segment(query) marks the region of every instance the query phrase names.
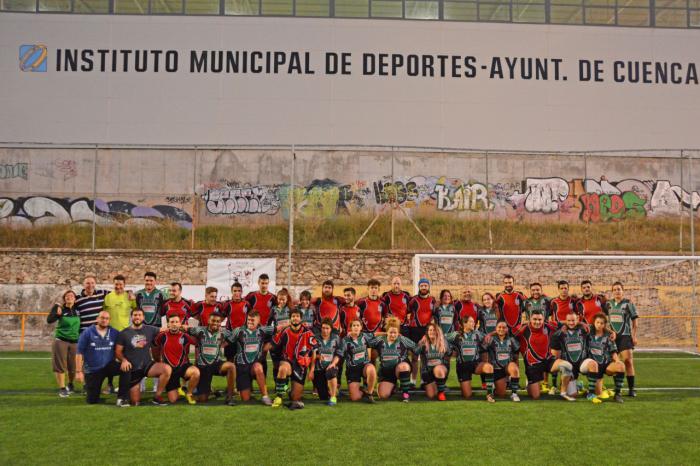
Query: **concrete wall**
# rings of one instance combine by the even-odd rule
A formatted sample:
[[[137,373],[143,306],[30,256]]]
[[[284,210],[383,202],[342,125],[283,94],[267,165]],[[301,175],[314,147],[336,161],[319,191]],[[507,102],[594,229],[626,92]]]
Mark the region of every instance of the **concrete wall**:
[[[523,221],[608,222],[630,219],[688,215],[691,203],[696,209],[700,203],[700,162],[687,158],[698,154],[681,152],[606,154],[432,153],[409,151],[297,150],[294,161],[290,150],[99,149],[24,149],[0,148],[0,223],[27,227],[55,223],[92,222],[93,201],[99,225],[154,225],[167,220],[182,226],[267,224],[287,222],[290,214],[290,196],[294,199],[293,215],[298,219],[327,219],[339,216],[372,216],[394,198],[412,215],[442,215],[451,218],[485,218]]]

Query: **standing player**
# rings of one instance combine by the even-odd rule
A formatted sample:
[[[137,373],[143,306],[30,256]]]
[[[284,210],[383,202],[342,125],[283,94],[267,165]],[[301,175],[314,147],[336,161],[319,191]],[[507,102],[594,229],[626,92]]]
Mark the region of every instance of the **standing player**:
[[[409,315],[409,337],[416,345],[425,336],[427,326],[430,322],[433,316],[436,304],[435,298],[430,295],[430,284],[429,280],[425,278],[421,278],[418,283],[419,291],[418,295],[414,296],[409,303],[408,309]],[[414,354],[411,361],[412,365],[411,384],[415,386],[417,375],[419,369],[418,362],[418,356]]]
[[[222,313],[226,320],[226,329],[230,332],[237,328],[245,326],[249,307],[247,301],[242,298],[242,285],[236,280],[231,286],[231,299],[222,304]],[[236,394],[236,372],[235,357],[236,345],[231,344],[224,346],[224,353],[226,360],[233,363],[233,378],[234,382],[233,389],[233,393]]]
[[[290,377],[292,382],[289,409],[301,409],[305,407],[302,401],[304,385],[307,373],[312,360],[312,353],[317,344],[316,339],[312,332],[304,327],[301,322],[301,313],[297,308],[289,313],[289,325],[273,337],[272,343],[276,348],[281,357],[275,380],[276,390],[276,397],[272,404],[272,408],[282,406],[282,397],[286,392]]]
[[[339,376],[337,367],[329,367],[340,344],[340,337],[332,331],[332,323],[330,319],[323,319],[321,327],[321,334],[317,341],[318,342],[312,358],[312,363],[309,370],[309,377],[312,381],[320,400],[327,401],[328,406],[335,406],[337,403],[338,381]]]
[[[185,397],[189,404],[197,404],[192,393],[198,384],[200,377],[200,370],[195,366],[191,365],[189,358],[190,345],[196,345],[198,341],[190,335],[183,332],[179,316],[175,313],[170,313],[167,318],[167,330],[159,333],[154,340],[154,346],[160,349],[162,360],[170,366],[172,370],[166,388],[168,399],[171,404],[177,401],[181,378],[188,382]]]
[[[439,325],[444,336],[451,333],[459,326],[458,315],[452,301],[452,296],[450,291],[444,288],[440,293],[440,302],[439,306],[435,308],[433,317],[435,322]]]
[[[481,361],[484,343],[484,335],[475,328],[475,320],[471,315],[467,315],[462,318],[459,330],[446,335],[447,341],[449,342],[457,356],[457,373],[463,398],[470,398],[472,395],[471,379],[473,374],[484,374],[487,388],[487,402],[495,402],[493,397],[494,391],[493,366],[490,363]]]
[[[314,309],[311,305],[311,301],[312,297],[310,292],[307,290],[305,290],[300,293],[299,298],[299,303],[296,307],[302,312],[302,323],[307,329],[311,330],[313,329],[314,315]]]
[[[515,402],[519,402],[520,399],[517,393],[519,386],[519,373],[518,360],[519,344],[517,340],[509,334],[507,323],[501,320],[497,323],[495,333],[487,335],[484,343],[484,347],[488,355],[488,362],[493,366],[494,388],[496,396],[505,396],[507,389],[508,384],[511,390],[510,399]],[[506,385],[506,377],[509,377],[509,383]]]
[[[504,275],[503,282],[504,290],[496,295],[495,301],[500,313],[501,318],[505,321],[508,326],[509,331],[512,331],[515,327],[521,323],[522,315],[524,308],[526,298],[523,293],[514,290],[514,277],[511,275]]]
[[[200,326],[206,327],[208,324],[208,319],[211,314],[215,312],[221,314],[223,306],[217,299],[218,289],[214,287],[206,287],[205,292],[205,300],[197,302],[193,304],[190,313],[190,318],[194,318],[198,321]]]
[[[479,326],[479,330],[486,335],[495,332],[498,321],[502,320],[501,317],[501,312],[496,304],[494,296],[491,293],[487,292],[482,295],[482,305],[479,309],[478,320]]]
[[[336,332],[340,332],[341,328],[341,323],[340,314],[342,306],[345,300],[342,298],[334,296],[334,283],[330,280],[325,280],[322,285],[322,296],[316,299],[312,302],[315,311],[314,332],[318,336],[320,333],[322,320],[327,318],[331,320],[333,328]]]
[[[386,310],[385,303],[380,299],[379,294],[380,282],[375,279],[370,279],[367,284],[368,288],[368,296],[362,299],[358,302],[359,316],[363,324],[363,331],[374,334],[382,329],[383,325],[383,321],[386,316]],[[372,360],[377,359],[374,354]]]
[[[613,376],[615,387],[615,391],[614,400],[619,403],[624,402],[621,393],[624,380],[625,369],[624,364],[619,358],[615,342],[611,340],[611,335],[607,327],[608,323],[607,316],[603,313],[599,313],[593,318],[594,324],[594,330],[589,334],[588,345],[588,357],[594,359],[598,365],[598,381],[595,391],[598,396],[602,399],[606,399],[610,396],[603,389],[603,377],[606,375]]]
[[[214,312],[207,317],[207,326],[189,328],[187,332],[197,340],[197,359],[196,363],[200,373],[200,377],[197,389],[198,398],[199,402],[207,402],[211,391],[211,383],[214,375],[226,376],[227,381],[227,390],[226,405],[234,406],[233,394],[235,373],[235,364],[224,359],[223,348],[224,344],[231,339],[231,333],[227,330],[221,328],[222,316],[219,312]]]
[[[559,327],[565,325],[566,317],[569,313],[575,311],[575,301],[569,294],[569,283],[565,280],[559,280],[557,284],[559,295],[550,301],[550,309],[551,317]]]
[[[144,288],[136,291],[136,307],[143,310],[144,314],[144,324],[152,326],[160,329],[162,326],[162,309],[166,299],[162,292],[156,287],[157,277],[154,272],[148,271],[144,275]],[[153,378],[153,391],[155,392],[157,388],[158,378]],[[141,382],[141,392],[145,391],[146,377]]]
[[[334,358],[328,368],[337,368],[340,361],[343,358],[346,366],[346,375],[349,393],[351,401],[358,401],[365,395],[369,403],[375,403],[373,395],[377,375],[375,367],[371,362],[369,358],[369,344],[373,342],[375,337],[370,334],[362,333],[363,324],[358,318],[351,322],[348,335],[343,338]],[[367,388],[364,394],[361,388],[361,383],[363,378],[366,380]]]
[[[529,321],[534,311],[538,311],[542,314],[545,323],[550,322],[551,303],[551,299],[545,296],[542,292],[542,285],[538,282],[530,283],[530,297],[526,299],[524,308],[525,312],[525,316]],[[543,379],[540,386],[541,391],[548,393],[551,388],[548,383],[549,377],[549,372],[545,371],[543,375]]]
[[[350,287],[344,289],[344,293],[345,303],[342,307],[341,312],[341,325],[342,327],[341,336],[347,335],[352,321],[356,319],[360,319],[359,314],[360,310],[358,306],[355,302],[356,292],[355,288]]]
[[[592,284],[590,280],[585,280],[581,282],[581,288],[582,296],[575,304],[575,311],[582,319],[582,321],[592,326],[594,317],[598,314],[604,312],[605,306],[607,301],[604,295],[600,294],[594,294]]]
[[[109,293],[106,290],[96,289],[96,277],[93,275],[86,275],[83,281],[83,289],[77,299],[75,305],[77,311],[80,317],[80,333],[81,333],[96,322],[99,314],[103,309],[105,296]]]
[[[166,319],[171,315],[177,315],[180,319],[181,325],[187,326],[193,304],[191,301],[182,297],[182,285],[178,282],[172,282],[170,285],[169,294],[170,298],[164,303],[162,312]]]
[[[270,406],[272,402],[268,395],[265,376],[261,361],[264,342],[274,334],[274,328],[270,326],[259,326],[260,318],[258,311],[252,310],[247,313],[246,326],[236,328],[232,332],[230,341],[236,345],[236,385],[243,401],[249,401],[251,396],[252,382],[253,377],[257,382],[261,392],[263,404]]]
[[[387,317],[392,316],[399,319],[401,326],[401,335],[408,336],[407,318],[408,314],[408,304],[411,299],[410,293],[402,289],[402,282],[400,277],[396,276],[392,280],[391,284],[392,288],[381,296],[386,306],[387,312]]]
[[[614,332],[617,334],[615,342],[620,356],[624,363],[627,377],[629,396],[636,397],[635,384],[635,371],[633,357],[633,352],[634,348],[637,344],[637,320],[638,316],[635,305],[628,299],[624,297],[624,288],[622,283],[617,280],[612,287],[613,299],[606,303],[605,310],[610,320],[610,324]]]
[[[272,309],[276,304],[276,296],[269,291],[269,276],[266,274],[261,274],[258,279],[259,291],[250,292],[245,298],[249,305],[249,309],[258,311],[261,325],[269,325],[270,316]]]
[[[409,391],[411,370],[407,352],[416,352],[416,346],[410,339],[400,334],[401,325],[399,319],[395,317],[389,317],[386,322],[386,335],[377,337],[370,345],[377,350],[380,361],[378,394],[380,399],[386,400],[391,396],[399,380],[402,393],[402,401],[407,403],[410,399]]]
[[[274,328],[276,335],[284,331],[290,324],[290,311],[288,304],[290,301],[290,296],[288,291],[285,287],[277,291],[276,302],[271,311],[268,324]],[[271,350],[270,353],[273,364],[273,374],[277,374],[282,357],[281,348],[278,347]]]
[[[426,333],[416,346],[415,352],[420,356],[421,362],[421,379],[422,383],[425,387],[426,396],[431,399],[435,398],[436,394],[439,401],[445,401],[446,380],[449,372],[449,359],[452,353],[452,349],[438,325],[432,321],[426,328]]]
[[[478,322],[479,316],[479,305],[475,302],[472,301],[472,291],[468,288],[461,291],[461,298],[455,304],[455,309],[457,313],[458,318],[458,322],[462,322],[463,319],[468,316],[472,317],[474,319],[475,323]]]
[[[117,330],[121,331],[129,326],[129,319],[131,311],[136,308],[135,298],[132,291],[125,291],[125,277],[122,275],[116,275],[114,278],[114,290],[106,295],[104,301],[104,309],[110,313],[111,326]]]

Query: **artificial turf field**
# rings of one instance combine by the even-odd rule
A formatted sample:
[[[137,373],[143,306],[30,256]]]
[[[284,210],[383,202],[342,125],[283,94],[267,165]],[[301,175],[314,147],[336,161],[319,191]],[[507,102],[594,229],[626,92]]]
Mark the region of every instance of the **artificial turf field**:
[[[469,402],[460,399],[454,374],[450,374],[448,402],[430,401],[418,394],[407,405],[396,400],[374,404],[352,403],[341,398],[337,407],[330,408],[307,394],[305,410],[272,409],[257,402],[228,408],[221,399],[193,407],[182,403],[163,407],[148,405],[150,394],[145,395],[145,406],[122,409],[114,407],[115,396],[108,396],[106,404],[88,406],[80,394],[61,400],[57,395],[48,352],[3,352],[0,359],[0,465],[25,464],[283,464],[505,464],[700,464],[700,357],[682,353],[636,353],[638,397],[619,405],[611,401],[595,406],[581,398],[574,403],[563,401],[557,396],[531,402],[522,391],[519,405],[504,399],[488,405],[481,391]],[[214,388],[224,388],[225,379],[216,377]],[[612,379],[606,379],[606,385],[612,388]]]

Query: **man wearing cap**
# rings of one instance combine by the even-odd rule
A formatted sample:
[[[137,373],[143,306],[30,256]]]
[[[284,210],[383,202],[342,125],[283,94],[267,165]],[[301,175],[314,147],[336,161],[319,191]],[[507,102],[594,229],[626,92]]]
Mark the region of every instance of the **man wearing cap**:
[[[430,295],[430,281],[426,278],[421,278],[418,283],[419,291],[418,295],[414,296],[408,304],[409,338],[416,344],[422,339],[425,334],[427,326],[431,321],[436,304],[435,298]],[[412,357],[412,366],[411,383],[415,386],[418,370],[418,359],[415,353]]]

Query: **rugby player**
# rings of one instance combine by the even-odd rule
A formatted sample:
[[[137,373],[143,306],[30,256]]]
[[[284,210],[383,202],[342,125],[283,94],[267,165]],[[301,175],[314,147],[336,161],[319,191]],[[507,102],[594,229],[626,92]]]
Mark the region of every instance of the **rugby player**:
[[[525,318],[529,321],[534,310],[540,311],[543,316],[545,324],[551,320],[550,314],[551,312],[551,299],[545,296],[542,291],[542,285],[538,282],[534,282],[529,285],[530,293],[530,297],[526,299],[524,308],[525,312]],[[549,376],[549,372],[545,371],[543,375],[543,379],[540,385],[541,391],[548,392],[552,387],[548,384]]]
[[[633,357],[634,348],[637,344],[637,320],[638,316],[635,305],[628,299],[624,297],[624,287],[622,283],[618,281],[613,284],[612,289],[613,298],[606,303],[605,312],[608,315],[612,329],[616,334],[615,344],[616,344],[620,357],[624,363],[628,386],[628,394],[631,398],[636,396],[635,385],[635,371]]]
[[[375,403],[373,396],[377,376],[375,367],[371,362],[369,358],[369,344],[376,338],[372,335],[367,333],[362,333],[363,325],[362,320],[356,319],[350,323],[348,335],[343,338],[334,358],[328,368],[336,368],[342,358],[346,367],[346,377],[351,401],[357,401],[363,398],[363,394],[369,403]],[[361,387],[361,382],[364,377],[368,388],[364,390]]]
[[[299,302],[297,308],[301,311],[302,315],[302,323],[307,329],[311,330],[313,329],[314,315],[314,310],[311,304],[312,295],[308,290],[305,290],[300,293],[299,298]]]
[[[603,390],[603,376],[608,375],[613,377],[615,387],[614,396],[614,400],[620,404],[624,401],[621,394],[624,380],[625,370],[624,363],[620,360],[616,344],[611,338],[612,334],[608,329],[608,317],[603,313],[599,313],[593,318],[594,324],[594,330],[589,334],[588,341],[588,357],[594,359],[598,365],[598,379],[595,392],[601,399],[605,399],[609,398],[607,391]]]
[[[223,306],[217,299],[218,289],[214,287],[206,287],[205,292],[205,300],[197,302],[193,304],[190,313],[190,318],[196,319],[199,323],[199,325],[204,327],[208,326],[208,319],[211,314],[215,312],[221,314]]]
[[[421,278],[418,283],[419,291],[418,295],[412,297],[409,303],[408,308],[409,315],[408,316],[409,323],[408,334],[409,338],[416,344],[424,337],[427,325],[429,324],[433,316],[436,304],[436,299],[430,295],[430,284],[429,280],[425,278]],[[414,387],[415,385],[419,368],[418,360],[418,356],[414,354],[411,361],[412,368],[411,383]]]
[[[604,312],[605,307],[607,300],[604,295],[594,293],[592,284],[590,280],[585,280],[581,282],[581,287],[582,297],[577,300],[575,304],[575,312],[581,317],[581,321],[591,326],[593,325],[593,320],[596,315]]]
[[[256,380],[262,394],[262,403],[268,406],[272,405],[272,401],[269,397],[261,358],[263,357],[263,346],[266,340],[274,334],[274,326],[260,326],[260,316],[257,310],[250,310],[247,315],[246,326],[239,327],[233,330],[229,341],[236,344],[236,385],[243,401],[251,400],[252,378]]]
[[[504,290],[496,295],[495,299],[495,303],[499,310],[501,318],[506,322],[510,331],[521,323],[522,316],[526,299],[523,293],[514,290],[514,285],[515,281],[513,276],[506,274],[503,279]]]
[[[191,301],[182,297],[182,285],[178,282],[171,282],[169,290],[169,299],[163,304],[162,313],[166,318],[166,322],[170,315],[176,315],[179,317],[181,326],[187,327],[193,304]]]
[[[472,389],[471,382],[473,374],[483,374],[487,389],[487,395],[486,400],[491,403],[495,401],[493,396],[494,391],[493,367],[490,363],[482,361],[482,357],[484,342],[484,335],[479,331],[475,329],[476,322],[474,317],[468,313],[462,319],[458,330],[454,332],[447,334],[446,337],[456,355],[457,363],[456,370],[463,398],[470,398],[472,395]]]
[[[328,406],[334,406],[337,404],[338,382],[338,367],[329,367],[337,351],[340,344],[340,338],[337,334],[333,332],[332,321],[327,318],[322,320],[321,329],[321,333],[317,340],[317,345],[312,358],[312,363],[309,369],[309,378],[312,382],[320,400],[327,401]]]
[[[479,306],[476,302],[472,301],[472,292],[469,288],[465,288],[467,289],[462,290],[460,299],[454,303],[457,314],[457,319],[460,324],[463,318],[467,316],[473,317],[474,321],[478,323],[479,310]]]
[[[341,328],[341,323],[340,314],[342,306],[345,301],[343,298],[334,296],[334,283],[330,280],[325,280],[322,285],[322,296],[313,300],[313,304],[315,313],[314,328],[314,333],[319,336],[320,332],[322,319],[329,318],[332,322],[334,331],[340,332]]]
[[[440,304],[434,309],[433,321],[439,325],[444,336],[451,333],[458,327],[458,315],[452,301],[452,295],[450,291],[444,288],[440,293],[439,298]]]
[[[407,352],[416,352],[416,346],[410,339],[400,334],[401,322],[398,318],[391,316],[386,320],[386,334],[379,336],[369,345],[378,352],[380,362],[378,394],[380,399],[386,400],[390,398],[399,380],[400,383],[402,401],[406,402],[410,400],[409,390],[411,369]]]
[[[426,396],[431,399],[436,398],[440,401],[445,401],[446,380],[449,373],[449,359],[452,353],[452,349],[441,330],[439,325],[434,322],[432,322],[427,325],[425,334],[417,344],[415,352],[420,356],[421,364],[421,381],[425,388]]]
[[[172,371],[166,386],[167,397],[170,403],[174,403],[178,400],[181,378],[187,381],[187,390],[184,396],[188,404],[197,404],[192,391],[197,387],[200,377],[200,372],[198,368],[190,363],[189,358],[190,345],[196,345],[198,340],[183,331],[179,315],[175,313],[170,313],[167,318],[167,330],[159,333],[154,340],[154,346],[160,350],[162,360],[171,367]]]
[[[401,324],[401,335],[408,336],[407,318],[408,314],[408,304],[411,299],[411,296],[409,292],[402,289],[402,282],[400,277],[397,276],[392,278],[391,285],[391,289],[383,294],[382,297],[387,309],[387,317],[392,316],[398,318]]]
[[[510,397],[512,401],[519,403],[520,399],[517,392],[519,388],[519,379],[518,354],[520,347],[517,339],[510,335],[508,325],[504,320],[498,320],[495,331],[484,338],[484,348],[488,354],[488,361],[493,367],[494,387],[494,391],[497,396],[501,397],[506,395],[507,385],[510,387],[511,391]],[[509,377],[508,384],[505,379]]]

